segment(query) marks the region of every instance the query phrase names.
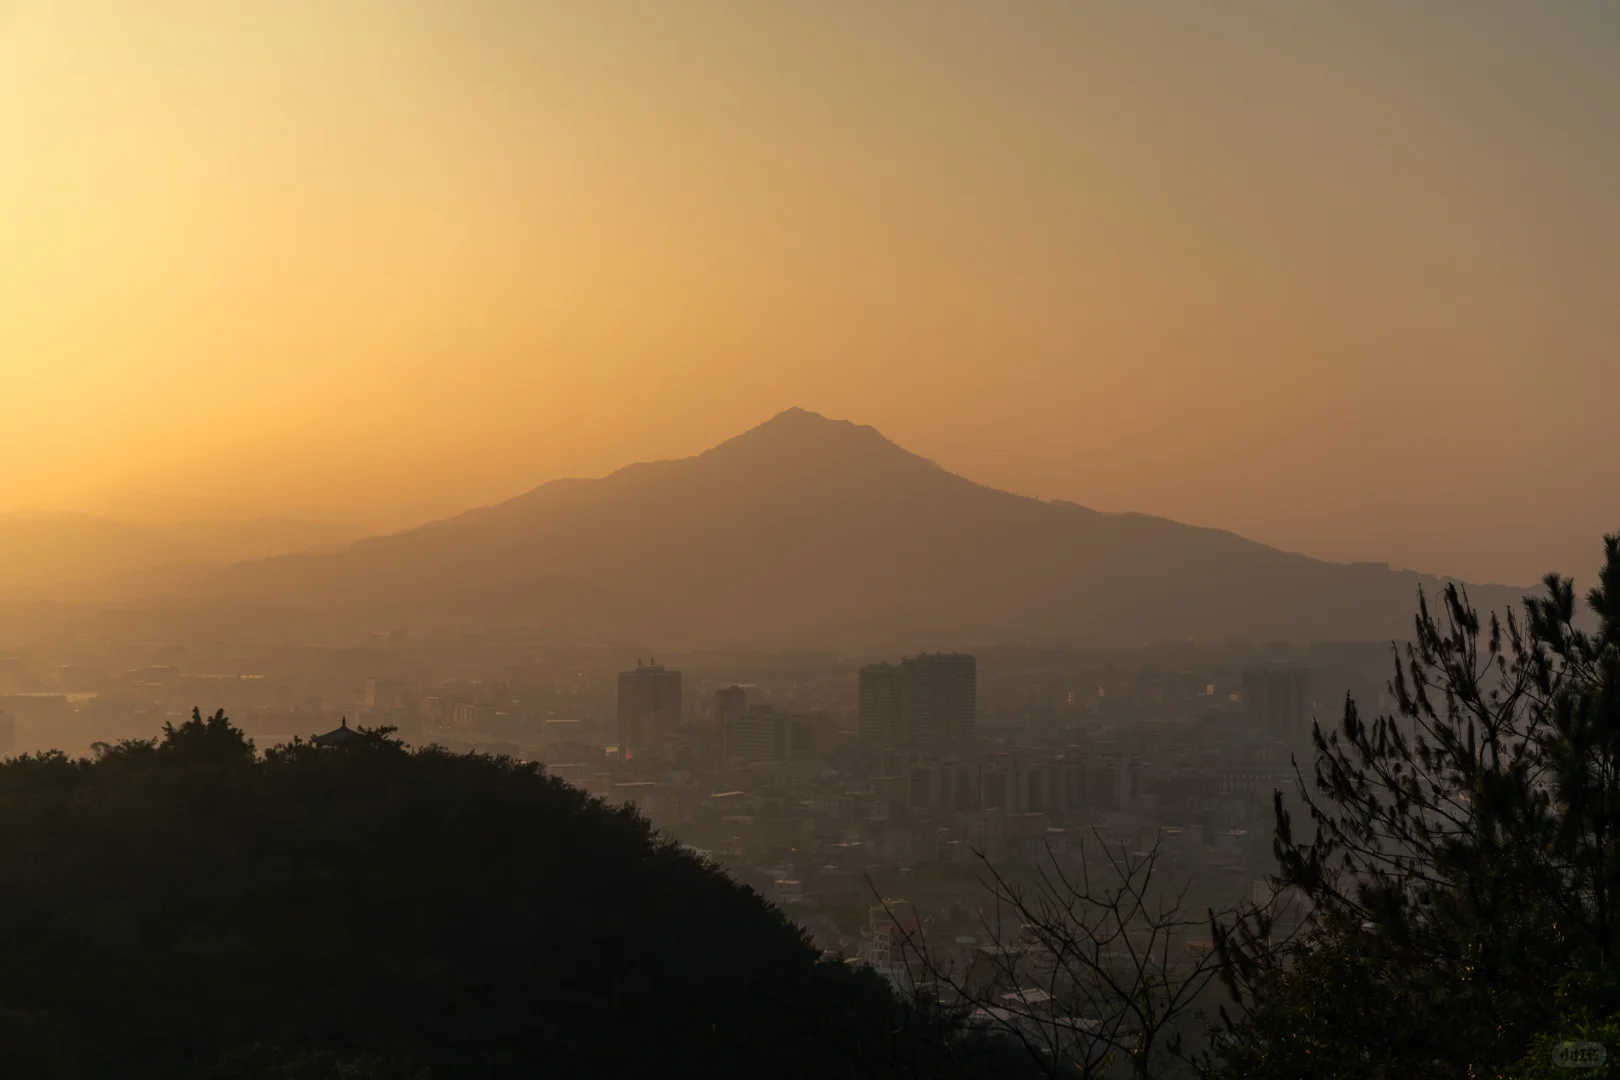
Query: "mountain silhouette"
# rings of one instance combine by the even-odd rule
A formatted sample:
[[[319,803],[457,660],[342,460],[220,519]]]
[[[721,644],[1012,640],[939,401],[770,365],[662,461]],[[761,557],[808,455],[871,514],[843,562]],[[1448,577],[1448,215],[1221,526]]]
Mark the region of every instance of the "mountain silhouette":
[[[297,551],[341,549],[371,531],[355,525],[272,517],[162,521],[129,521],[79,513],[12,513],[0,515],[0,597],[36,595],[96,601],[112,598],[132,598],[190,577],[201,577],[209,569]]]
[[[1231,534],[1139,514],[1105,514],[1076,505],[1018,496],[973,483],[897,446],[869,427],[794,408],[693,458],[632,465],[597,480],[558,480],[506,502],[404,532],[361,540],[340,552],[286,556],[233,566],[208,580],[211,597],[264,601],[376,628],[533,626],[584,637],[700,645],[972,646],[999,643],[1236,638],[1297,641],[1406,638],[1420,585],[1434,595],[1441,579],[1371,564],[1336,564],[1284,552]],[[1523,589],[1473,588],[1475,603],[1496,608],[1516,601]]]

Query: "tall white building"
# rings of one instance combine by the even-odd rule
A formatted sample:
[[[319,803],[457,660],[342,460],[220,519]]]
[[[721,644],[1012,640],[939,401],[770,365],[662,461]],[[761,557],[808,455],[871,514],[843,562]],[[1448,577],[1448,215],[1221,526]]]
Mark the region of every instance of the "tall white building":
[[[964,757],[972,752],[976,720],[976,660],[972,655],[957,653],[920,654],[902,661],[902,720],[905,742],[923,751],[942,757]]]
[[[1279,665],[1247,669],[1242,675],[1240,701],[1250,728],[1279,741],[1296,742],[1309,734],[1313,710],[1310,683],[1311,668],[1293,665]]]
[[[654,663],[643,665],[639,660],[637,668],[618,674],[617,731],[619,756],[626,760],[646,754],[679,726],[682,712],[682,678],[680,672],[668,670]]]
[[[902,745],[905,737],[902,713],[903,678],[901,665],[883,663],[864,666],[859,672],[858,739],[863,748],[874,750],[892,749]]]

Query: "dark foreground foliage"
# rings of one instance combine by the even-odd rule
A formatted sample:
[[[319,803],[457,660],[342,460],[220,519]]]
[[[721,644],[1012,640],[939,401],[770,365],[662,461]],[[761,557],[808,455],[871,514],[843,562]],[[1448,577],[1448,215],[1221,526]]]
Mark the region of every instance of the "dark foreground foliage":
[[[1448,588],[1439,611],[1421,605],[1412,643],[1396,661],[1393,715],[1366,720],[1350,701],[1336,730],[1315,729],[1315,772],[1300,786],[1310,821],[1294,822],[1277,801],[1277,885],[1301,896],[1312,913],[1308,934],[1287,948],[1276,949],[1263,918],[1216,929],[1230,985],[1241,1007],[1240,1017],[1215,1035],[1209,1073],[1242,1079],[1317,1077],[1345,1080],[1470,1080],[1478,1077],[1603,1075],[1557,1059],[1565,1042],[1586,1039],[1616,1056],[1620,997],[1612,993],[1620,973],[1620,538],[1607,538],[1605,568],[1581,610],[1572,582],[1552,575],[1521,612],[1482,618],[1459,588]]]
[[[161,740],[104,748],[93,762],[50,753],[0,765],[0,1075],[38,1077],[388,1078],[653,1076],[782,1077],[1007,1075],[984,1046],[970,1045],[921,1013],[900,1006],[874,974],[821,960],[800,933],[751,891],[657,837],[633,811],[609,808],[529,766],[481,756],[409,750],[379,731],[344,749],[297,744],[260,753],[220,714],[168,729]]]

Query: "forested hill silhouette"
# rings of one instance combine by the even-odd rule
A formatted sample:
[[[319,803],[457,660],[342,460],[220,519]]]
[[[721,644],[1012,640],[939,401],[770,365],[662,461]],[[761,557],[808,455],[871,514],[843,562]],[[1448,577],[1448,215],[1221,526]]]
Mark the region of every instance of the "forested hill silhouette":
[[[825,959],[777,908],[651,829],[630,807],[607,805],[525,763],[434,749],[409,750],[383,730],[359,729],[340,747],[301,741],[260,753],[223,714],[203,715],[149,739],[100,748],[95,759],[72,760],[59,752],[0,761],[0,1076],[48,1080],[100,1077],[231,1080],[603,1077],[1007,1079],[1040,1074],[1017,1049],[898,1000],[876,972]]]
[[[1386,639],[1408,635],[1416,590],[1440,586],[1439,579],[1371,564],[1342,565],[1291,554],[1227,533],[1138,514],[1105,514],[1076,505],[1018,496],[973,483],[895,445],[873,429],[794,408],[694,458],[632,465],[601,479],[554,481],[510,501],[406,532],[360,541],[340,553],[276,558],[229,568],[206,586],[214,598],[255,598],[376,626],[546,626],[572,633],[628,636],[694,644],[855,644],[903,640],[910,644],[1241,637],[1255,640]],[[1474,588],[1482,607],[1517,601],[1523,589]]]

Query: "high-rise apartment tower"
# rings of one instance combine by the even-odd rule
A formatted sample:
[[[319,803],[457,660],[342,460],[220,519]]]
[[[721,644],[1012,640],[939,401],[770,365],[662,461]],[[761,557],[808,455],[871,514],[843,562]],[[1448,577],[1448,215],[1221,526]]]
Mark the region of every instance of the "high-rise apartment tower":
[[[672,733],[680,722],[682,710],[682,680],[680,672],[668,670],[651,662],[644,666],[639,660],[637,668],[618,674],[617,733],[620,758],[626,760],[647,754],[665,736]]]

